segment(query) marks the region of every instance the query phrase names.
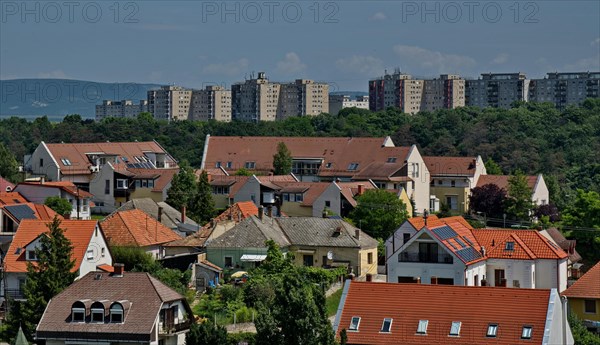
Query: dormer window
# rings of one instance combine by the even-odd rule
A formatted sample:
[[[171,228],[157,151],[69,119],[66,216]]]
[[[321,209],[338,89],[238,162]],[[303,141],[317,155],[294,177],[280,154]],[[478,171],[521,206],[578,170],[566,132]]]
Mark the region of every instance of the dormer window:
[[[245,168],[248,169],[254,169],[255,167],[255,162],[253,161],[249,161],[245,163]]]
[[[71,322],[85,322],[85,317],[86,311],[84,303],[80,301],[76,301],[78,302],[73,303],[72,307]]]
[[[94,302],[91,307],[91,322],[103,323],[104,321],[105,310],[103,304],[99,302]]]
[[[359,163],[357,163],[353,162],[348,165],[348,169],[346,170],[353,171],[354,171],[358,169]]]
[[[110,322],[113,323],[122,323],[123,321],[123,316],[124,314],[123,307],[120,303],[116,302],[111,305],[110,310]]]
[[[420,320],[418,325],[417,334],[426,334],[427,332],[428,320]]]
[[[458,336],[460,335],[461,323],[460,321],[453,321],[451,325],[451,327],[449,335],[452,336]]]
[[[387,163],[395,163],[397,159],[396,157],[390,157],[387,159]]]
[[[35,249],[31,250],[28,250],[27,253],[27,261],[38,261],[38,257],[37,257]]]
[[[333,163],[329,162],[325,164],[325,168],[330,169],[332,166],[332,164]]]
[[[523,326],[522,332],[521,339],[531,339],[532,337],[532,326]]]
[[[383,333],[390,333],[391,331],[391,327],[393,319],[391,318],[385,318],[383,321],[383,323],[380,332]]]
[[[358,331],[360,323],[361,318],[357,316],[353,316],[351,320],[351,322],[348,330],[351,331]]]
[[[505,249],[506,250],[513,251],[514,249],[514,242],[506,242]]]
[[[498,324],[489,324],[488,327],[486,335],[488,337],[493,337],[495,338],[497,336]]]

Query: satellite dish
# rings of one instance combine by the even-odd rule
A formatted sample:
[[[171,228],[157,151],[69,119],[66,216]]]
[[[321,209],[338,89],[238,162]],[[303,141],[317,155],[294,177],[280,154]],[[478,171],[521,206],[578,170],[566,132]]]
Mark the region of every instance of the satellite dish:
[[[328,251],[327,255],[327,259],[329,260],[333,260],[333,253],[332,251]]]

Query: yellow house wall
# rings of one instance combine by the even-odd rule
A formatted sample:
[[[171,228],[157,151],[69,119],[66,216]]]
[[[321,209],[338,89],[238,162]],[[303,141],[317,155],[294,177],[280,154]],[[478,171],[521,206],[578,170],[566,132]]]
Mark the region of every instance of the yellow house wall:
[[[431,194],[435,195],[440,201],[440,208],[442,203],[446,204],[446,196],[457,195],[457,206],[458,210],[451,210],[452,213],[457,214],[462,214],[468,212],[468,203],[469,189],[460,187],[439,187],[431,187],[430,190]]]
[[[324,247],[295,246],[290,247],[290,251],[295,253],[294,263],[298,265],[303,265],[303,254],[296,251],[300,250],[315,250],[315,254],[305,254],[308,255],[313,255],[313,264],[315,267],[319,267],[323,266],[323,257],[326,256],[329,251],[333,252],[334,261],[349,261],[353,269],[356,276],[363,276],[367,274],[377,274],[377,248],[366,249],[360,250],[356,248]],[[368,252],[372,253],[373,260],[371,264],[368,264]]]
[[[216,194],[212,194],[212,197],[215,204],[215,207],[218,209],[222,209],[227,208],[228,205],[229,207],[229,199],[228,195]]]
[[[404,189],[400,195],[400,198],[405,205],[406,205],[406,209],[408,213],[408,217],[410,218],[413,217],[413,211],[412,204],[409,197],[405,190]]]
[[[157,202],[163,201],[162,198],[162,193],[158,192],[152,192],[152,188],[138,188],[131,192],[130,199],[146,198],[150,198],[153,200]]]
[[[600,321],[600,299],[596,299],[596,313],[594,314],[589,313],[585,313],[585,306],[584,299],[574,298],[568,298],[568,303],[570,311],[577,315],[580,319],[584,320],[584,319],[596,321]]]
[[[282,212],[291,217],[312,217],[312,207],[302,206],[301,207],[301,203],[295,202],[284,202],[282,205]]]

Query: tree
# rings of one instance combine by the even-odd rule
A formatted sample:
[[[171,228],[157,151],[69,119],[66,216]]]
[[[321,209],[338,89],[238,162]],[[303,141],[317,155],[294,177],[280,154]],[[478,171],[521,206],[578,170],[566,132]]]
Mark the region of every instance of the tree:
[[[61,221],[56,217],[46,225],[49,231],[43,234],[40,239],[40,246],[34,251],[38,260],[34,262],[27,261],[27,277],[24,288],[24,297],[26,301],[19,305],[15,302],[12,303],[8,325],[15,325],[15,318],[19,321],[26,336],[31,340],[37,324],[41,318],[50,299],[70,285],[77,276],[77,272],[73,270],[76,261],[72,257],[73,246],[60,227]],[[7,329],[7,335],[16,334],[19,329]]]
[[[532,189],[528,186],[527,177],[518,169],[513,176],[512,174],[508,179],[508,192],[507,190],[508,197],[506,201],[506,213],[512,218],[518,220],[530,220],[534,205],[532,201]]]
[[[593,191],[587,192],[578,188],[575,201],[569,205],[562,215],[562,219],[563,225],[566,225],[571,232],[570,238],[577,240],[577,246],[578,250],[585,259],[591,263],[594,263],[600,260],[600,194]],[[572,229],[572,227],[581,227],[584,229]]]
[[[502,175],[502,171],[500,166],[490,157],[484,164],[485,164],[486,172],[488,175]]]
[[[53,210],[58,214],[62,216],[71,214],[73,207],[70,202],[58,196],[51,196],[53,197],[49,197],[45,200],[44,204]]]
[[[292,173],[292,162],[293,164],[291,153],[287,147],[284,142],[280,142],[277,147],[277,153],[273,157],[273,161],[274,175],[286,175]]]
[[[500,188],[495,184],[487,184],[480,187],[476,187],[471,190],[471,194],[469,198],[469,208],[471,212],[479,212],[484,213],[487,217],[496,218],[501,218],[504,212],[504,208],[507,196],[505,190]]]
[[[568,318],[568,322],[571,329],[575,345],[600,345],[600,336],[590,332],[580,319],[579,320],[575,314],[569,313]]]
[[[240,168],[233,174],[236,176],[252,176],[252,172],[245,168]]]
[[[206,344],[225,345],[229,343],[227,334],[227,330],[222,326],[216,326],[210,321],[207,320],[199,324],[195,323],[194,322],[191,326],[189,331],[186,335],[186,345],[202,345]]]
[[[177,209],[182,209],[183,206],[188,206],[192,197],[194,196],[197,190],[196,176],[193,170],[186,161],[183,161],[180,167],[178,174],[174,175],[169,189],[167,193],[167,203]]]
[[[408,217],[405,204],[393,193],[382,189],[372,189],[366,191],[357,198],[357,207],[349,214],[349,218],[364,231],[373,238],[387,239]]]
[[[15,157],[1,141],[0,143],[0,176],[12,182],[16,182],[20,181],[20,178],[18,168],[19,165]],[[5,191],[0,191],[1,192]]]
[[[541,205],[535,208],[534,213],[535,217],[547,223],[554,223],[560,221],[561,217],[557,207],[552,203]]]
[[[203,224],[211,220],[211,219],[215,214],[215,204],[212,195],[212,188],[209,182],[207,172],[203,171],[200,176],[199,180],[197,184],[196,192],[191,201],[189,208],[191,215],[199,222]]]

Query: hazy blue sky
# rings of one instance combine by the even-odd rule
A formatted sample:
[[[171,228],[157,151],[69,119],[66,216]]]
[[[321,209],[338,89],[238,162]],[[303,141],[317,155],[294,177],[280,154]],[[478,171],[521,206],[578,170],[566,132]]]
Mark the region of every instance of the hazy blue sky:
[[[351,90],[367,90],[367,80],[397,67],[413,75],[434,76],[443,73],[459,73],[465,76],[475,76],[483,72],[524,71],[531,78],[542,77],[547,72],[600,70],[600,1],[318,1],[241,1],[167,1],[27,2],[1,0],[0,5],[0,79],[53,77],[110,82],[131,82],[172,83],[199,88],[205,83],[229,84],[243,79],[252,72],[265,71],[270,79],[281,81],[302,77],[334,83],[332,89]]]

